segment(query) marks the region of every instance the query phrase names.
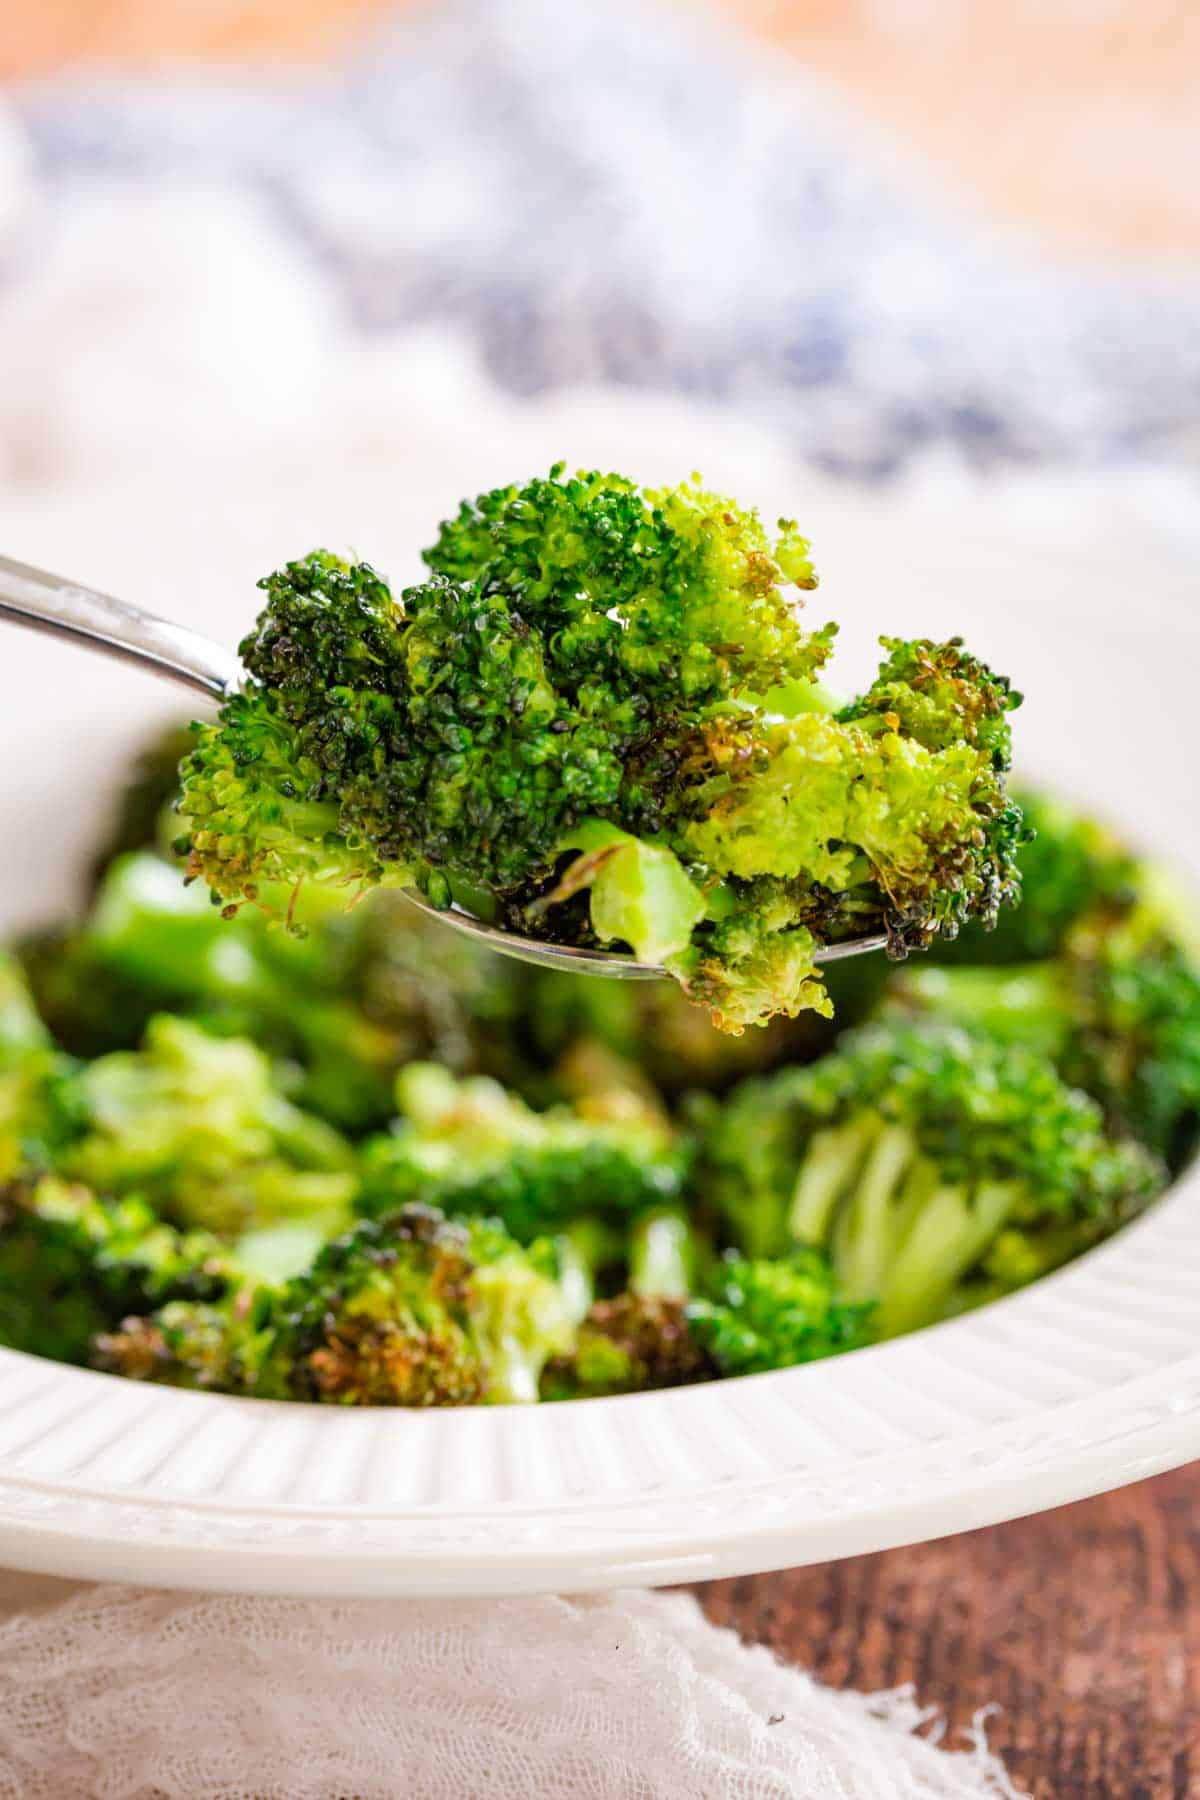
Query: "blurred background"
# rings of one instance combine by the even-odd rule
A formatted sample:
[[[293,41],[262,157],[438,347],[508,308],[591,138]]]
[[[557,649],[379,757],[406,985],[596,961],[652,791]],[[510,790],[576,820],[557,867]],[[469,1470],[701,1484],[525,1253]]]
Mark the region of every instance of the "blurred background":
[[[1200,441],[1200,11],[1183,0],[611,0],[599,8],[533,0],[42,0],[0,18],[0,546],[235,638],[252,612],[254,578],[319,542],[366,556],[400,581],[459,496],[566,459],[671,480],[698,466],[711,483],[799,519],[814,541],[829,611],[845,619],[843,681],[857,680],[879,630],[963,631],[1030,692],[1023,743],[1047,773],[1095,789],[1098,754],[1116,805],[1150,810],[1088,683],[1104,670],[1157,756],[1175,755],[1195,657]],[[39,779],[56,797],[91,756],[88,720],[139,733],[172,700],[136,677],[11,637],[0,651],[23,685],[70,693],[74,722]],[[34,838],[48,797],[34,782],[23,802]]]

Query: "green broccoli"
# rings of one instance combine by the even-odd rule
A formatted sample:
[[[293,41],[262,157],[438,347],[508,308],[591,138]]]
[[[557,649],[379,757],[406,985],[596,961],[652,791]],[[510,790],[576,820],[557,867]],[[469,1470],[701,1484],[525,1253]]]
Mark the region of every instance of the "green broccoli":
[[[1066,1080],[1090,1093],[1102,1106],[1111,1131],[1138,1138],[1177,1170],[1187,1158],[1200,1131],[1200,962],[1187,943],[1188,927],[1173,901],[1161,898],[1153,873],[1131,866],[1123,892],[1095,902],[1067,931],[1059,954],[1044,961],[1001,966],[934,968],[905,974],[887,1001],[893,1014],[942,1018],[1000,1041],[1026,1045],[1051,1058]]]
[[[629,1095],[605,1117],[593,1109],[556,1108],[539,1114],[485,1076],[457,1080],[435,1065],[412,1065],[399,1076],[397,1087],[402,1117],[391,1135],[370,1140],[363,1148],[361,1184],[356,1202],[359,1212],[376,1216],[414,1199],[433,1204],[454,1215],[481,1214],[497,1217],[523,1243],[568,1230],[583,1217],[628,1223],[640,1213],[670,1205],[682,1195],[691,1148],[659,1114]]]
[[[484,495],[444,525],[427,558],[433,578],[395,599],[375,571],[319,552],[263,581],[267,602],[241,649],[249,682],[199,734],[182,772],[186,863],[233,912],[246,901],[292,911],[303,885],[327,880],[349,897],[375,884],[418,884],[437,906],[456,901],[515,930],[570,943],[620,943],[668,969],[723,1030],[830,1004],[818,967],[822,946],[859,933],[885,934],[896,957],[954,934],[970,918],[989,922],[1016,896],[1020,814],[1006,794],[1010,712],[1021,698],[959,645],[884,640],[888,656],[873,687],[839,714],[814,680],[830,653],[834,628],[804,629],[795,590],[816,586],[806,544],[788,520],[771,537],[755,515],[697,485],[644,492],[620,476],[551,477]]]
[[[0,1184],[31,1172],[44,1171],[78,1128],[74,1061],[57,1050],[37,1011],[20,966],[13,956],[0,952]]]
[[[1085,1094],[1066,1085],[1047,1062],[1026,1050],[930,1023],[920,1026],[897,1022],[849,1033],[832,1053],[810,1067],[748,1081],[710,1123],[703,1167],[707,1193],[725,1229],[750,1257],[778,1255],[795,1241],[827,1247],[841,1289],[848,1301],[877,1301],[876,1326],[885,1337],[930,1322],[951,1305],[956,1287],[981,1263],[1006,1227],[1035,1237],[1048,1226],[1071,1228],[1058,1237],[1062,1260],[1130,1218],[1163,1184],[1162,1166],[1138,1145],[1106,1137],[1099,1108]]]
[[[180,1232],[165,1224],[141,1199],[104,1200],[79,1184],[46,1177],[9,1183],[0,1190],[0,1344],[72,1363],[87,1360],[91,1338],[120,1321],[126,1313],[152,1308],[174,1296],[199,1299],[217,1298],[231,1279],[229,1259],[215,1238],[205,1232]]]
[[[871,1306],[847,1303],[840,1297],[827,1259],[816,1249],[797,1247],[777,1259],[753,1261],[731,1254],[712,1266],[695,1297],[629,1291],[594,1305],[580,1328],[573,1352],[550,1363],[543,1378],[543,1398],[558,1399],[637,1391],[792,1366],[836,1354],[871,1341]]]
[[[322,1219],[333,1230],[346,1219],[356,1180],[352,1147],[329,1124],[294,1107],[273,1085],[269,1060],[249,1041],[214,1038],[188,1021],[161,1014],[151,1020],[142,1049],[102,1057],[83,1067],[76,1081],[84,1131],[56,1160],[60,1171],[109,1195],[138,1194],[178,1225],[204,1227],[232,1238],[250,1225],[288,1218]]]
[[[443,1406],[534,1401],[544,1362],[566,1352],[574,1333],[561,1293],[537,1255],[527,1253],[493,1220],[450,1221],[434,1208],[413,1204],[383,1219],[364,1220],[322,1248],[309,1270],[276,1288],[241,1294],[225,1307],[172,1305],[150,1318],[133,1318],[97,1344],[95,1354],[105,1367],[137,1377],[188,1386],[215,1386],[264,1397],[353,1405]]]

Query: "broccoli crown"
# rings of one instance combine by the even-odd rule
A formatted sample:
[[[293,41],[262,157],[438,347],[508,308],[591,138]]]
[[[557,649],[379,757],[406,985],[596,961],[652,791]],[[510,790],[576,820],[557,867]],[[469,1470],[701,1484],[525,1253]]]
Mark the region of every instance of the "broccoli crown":
[[[804,634],[780,584],[815,585],[803,541],[785,524],[774,546],[756,517],[695,486],[645,496],[624,479],[593,474],[564,481],[558,471],[548,479],[483,497],[445,527],[428,557],[433,578],[404,592],[398,604],[373,570],[318,552],[263,580],[267,604],[240,649],[251,684],[205,732],[184,767],[183,811],[189,822],[189,867],[231,902],[259,898],[263,882],[324,876],[356,883],[442,874],[503,892],[549,875],[565,835],[582,818],[621,810],[652,811],[664,745],[706,701],[812,671],[827,655],[830,633]]]
[[[877,1326],[885,1336],[938,1317],[1002,1228],[1010,1225],[1032,1231],[1051,1221],[1087,1220],[1092,1237],[1104,1236],[1147,1201],[1163,1182],[1162,1165],[1139,1146],[1107,1137],[1100,1108],[1087,1095],[1068,1086],[1045,1059],[1024,1049],[942,1026],[896,1022],[859,1029],[815,1065],[744,1083],[709,1134],[706,1155],[712,1199],[734,1241],[750,1256],[777,1255],[791,1239],[828,1247],[841,1289],[850,1301],[878,1301]]]
[[[272,1302],[257,1383],[259,1392],[337,1403],[434,1406],[535,1399],[542,1363],[570,1343],[570,1323],[556,1285],[495,1221],[450,1221],[434,1208],[411,1204],[385,1218],[365,1220],[324,1247],[308,1272],[286,1284]]]
[[[702,488],[697,478],[674,489],[642,490],[626,478],[590,471],[565,479],[561,465],[546,478],[498,489],[463,504],[456,518],[443,524],[425,559],[437,574],[503,596],[554,648],[557,667],[589,690],[623,697],[631,686],[648,699],[677,703],[681,693],[691,705],[767,690],[778,683],[813,676],[828,657],[834,631],[802,632],[784,587],[816,588],[808,545],[791,521],[780,521],[777,537],[770,537],[756,514]]]
[[[337,1223],[344,1217],[354,1186],[353,1151],[333,1127],[293,1106],[274,1086],[268,1059],[249,1041],[214,1038],[191,1022],[161,1014],[150,1022],[142,1049],[101,1057],[81,1070],[77,1083],[85,1131],[58,1159],[61,1170],[107,1194],[139,1194],[172,1220],[233,1235],[250,1223],[291,1216],[324,1216]]]
[[[182,1233],[161,1221],[151,1208],[139,1199],[104,1200],[81,1185],[45,1176],[39,1180],[12,1182],[0,1190],[0,1342],[33,1353],[73,1362],[85,1360],[92,1337],[132,1311],[144,1311],[173,1296],[213,1297],[222,1293],[230,1278],[230,1263],[217,1241],[205,1232]]]
[[[961,743],[984,752],[997,770],[1007,770],[1011,762],[1011,731],[1007,714],[1022,702],[1006,677],[998,676],[963,648],[962,639],[954,638],[945,643],[884,637],[880,642],[888,653],[868,691],[844,709],[839,717],[883,737],[899,733],[931,751],[945,751]]]
[[[732,1254],[723,1258],[709,1275],[703,1293],[688,1304],[687,1312],[693,1338],[710,1356],[717,1370],[724,1375],[754,1373],[820,1359],[867,1343],[871,1336],[871,1303],[849,1304],[841,1298],[828,1260],[816,1250],[802,1245],[781,1258],[753,1260]]]
[[[421,1200],[457,1215],[483,1213],[499,1218],[522,1243],[561,1229],[581,1214],[626,1217],[679,1198],[688,1168],[688,1144],[677,1139],[660,1115],[633,1101],[615,1117],[596,1117],[562,1107],[538,1114],[487,1077],[459,1080],[431,1065],[413,1065],[399,1076],[398,1093],[404,1118],[391,1136],[374,1139],[364,1147],[357,1210],[370,1216],[390,1211],[409,1200]]]

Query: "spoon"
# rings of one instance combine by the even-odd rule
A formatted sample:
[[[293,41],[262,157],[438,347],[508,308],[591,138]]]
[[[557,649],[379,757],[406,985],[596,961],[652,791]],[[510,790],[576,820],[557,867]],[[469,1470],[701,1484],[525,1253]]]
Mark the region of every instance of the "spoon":
[[[0,554],[0,617],[41,634],[65,638],[99,654],[144,667],[162,678],[221,702],[239,690],[245,675],[235,654],[192,630],[156,616],[130,604]],[[539,966],[616,978],[645,979],[664,977],[666,970],[616,951],[593,950],[545,943],[495,928],[457,906],[439,910],[410,888],[403,895],[420,912],[496,951]],[[825,963],[884,948],[886,935],[878,934],[817,948],[816,956]]]

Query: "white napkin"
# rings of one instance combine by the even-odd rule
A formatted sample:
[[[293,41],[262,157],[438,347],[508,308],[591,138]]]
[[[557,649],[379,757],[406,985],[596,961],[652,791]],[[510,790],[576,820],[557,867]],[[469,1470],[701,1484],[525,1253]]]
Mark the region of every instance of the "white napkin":
[[[918,1800],[1023,1799],[985,1745],[981,1720],[960,1752],[938,1749],[936,1718],[905,1689],[872,1695],[834,1692],[708,1623],[690,1597],[632,1592],[581,1599],[337,1602],[172,1594],[109,1586],[85,1589],[0,1625],[0,1800],[515,1800]]]

